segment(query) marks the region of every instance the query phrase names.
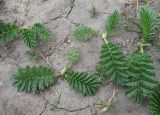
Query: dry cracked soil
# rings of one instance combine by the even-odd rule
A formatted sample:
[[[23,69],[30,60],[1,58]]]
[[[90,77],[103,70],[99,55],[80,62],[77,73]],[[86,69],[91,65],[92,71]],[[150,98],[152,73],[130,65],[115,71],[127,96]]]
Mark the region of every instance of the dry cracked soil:
[[[81,42],[73,39],[71,34],[72,30],[81,25],[85,25],[89,26],[93,28],[101,33],[104,31],[104,25],[106,21],[109,14],[116,9],[121,12],[124,8],[124,4],[131,1],[123,0],[4,0],[5,3],[1,2],[0,5],[0,21],[5,22],[15,22],[21,25],[29,26],[37,22],[42,23],[51,31],[52,35],[52,40],[48,43],[42,43],[39,48],[47,58],[54,68],[57,73],[61,70],[68,60],[67,56],[72,48],[75,47],[79,49],[80,53],[80,61],[71,69],[81,71],[86,71],[92,73],[94,70],[95,65],[99,62],[99,57],[102,41],[100,36],[94,38],[87,42]],[[6,46],[0,46],[0,115],[150,115],[147,104],[145,103],[137,107],[133,100],[124,96],[124,91],[127,89],[120,87],[115,87],[118,91],[115,96],[114,100],[115,106],[114,110],[102,113],[92,105],[99,99],[107,102],[111,96],[113,91],[113,84],[105,80],[103,83],[98,92],[95,96],[85,97],[77,93],[71,89],[64,79],[59,79],[58,82],[47,90],[38,94],[29,94],[21,93],[17,92],[15,88],[11,84],[10,78],[12,74],[17,68],[21,67],[25,67],[27,65],[47,65],[43,59],[39,59],[35,61],[28,59],[25,53],[28,49],[20,38]],[[122,33],[123,32],[124,34],[120,34],[115,37],[111,38],[110,41],[115,42],[121,46],[125,54],[131,53],[135,46],[136,42],[138,36],[134,34],[130,33],[126,33],[122,30],[118,30]],[[90,17],[90,13],[89,11],[94,5],[101,14],[95,19]],[[160,67],[159,64],[159,56],[154,52],[152,47],[150,51],[156,60],[155,65],[157,69],[157,75]],[[59,109],[54,109],[51,105],[55,103],[57,98],[61,94]],[[55,49],[56,45],[61,41],[64,42]],[[50,51],[53,49],[53,52]]]

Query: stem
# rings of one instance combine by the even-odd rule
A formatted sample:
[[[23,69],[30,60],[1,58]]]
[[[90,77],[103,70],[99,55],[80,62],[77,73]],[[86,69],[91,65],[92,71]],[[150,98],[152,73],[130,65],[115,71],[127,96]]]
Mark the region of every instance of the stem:
[[[107,35],[108,37],[107,33],[103,33],[102,36],[102,38],[106,44],[108,44]]]
[[[144,44],[140,43],[140,51],[143,55],[144,50],[143,49],[143,45]]]
[[[61,71],[61,75],[64,75],[66,71],[70,68],[71,68],[72,64],[73,63],[68,63],[68,65],[67,63]]]

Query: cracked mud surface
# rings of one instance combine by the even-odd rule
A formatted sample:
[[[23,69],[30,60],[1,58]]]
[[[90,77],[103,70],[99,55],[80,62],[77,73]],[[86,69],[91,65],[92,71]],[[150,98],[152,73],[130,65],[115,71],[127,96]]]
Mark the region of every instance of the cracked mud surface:
[[[86,25],[91,27],[100,32],[103,32],[104,28],[105,21],[107,20],[108,14],[116,9],[120,11],[124,7],[124,3],[128,1],[124,0],[118,0],[118,2],[115,0],[5,0],[5,5],[0,5],[0,20],[6,22],[16,22],[21,25],[26,25],[28,26],[38,22],[45,24],[46,26],[51,32],[53,34],[52,41],[46,44],[42,44],[40,48],[44,54],[48,59],[55,69],[56,72],[59,72],[67,62],[67,56],[73,46],[80,50],[80,60],[72,69],[80,71],[86,71],[91,73],[94,71],[94,67],[99,60],[99,55],[102,42],[100,37],[96,37],[92,39],[88,42],[80,42],[73,39],[71,35],[71,31],[75,28],[80,25]],[[98,98],[106,102],[110,98],[112,94],[113,88],[112,84],[105,80],[100,89],[96,95],[91,97],[85,97],[77,93],[71,89],[67,83],[63,79],[59,79],[57,83],[53,86],[47,90],[39,94],[29,94],[21,93],[17,92],[15,88],[11,84],[10,77],[15,70],[20,67],[23,67],[27,65],[45,65],[47,66],[43,59],[39,59],[38,61],[32,61],[28,59],[24,52],[28,50],[21,40],[17,40],[7,46],[0,46],[0,115],[150,115],[148,110],[147,103],[137,107],[133,100],[124,96],[125,88],[117,87],[118,91],[115,97],[115,110],[102,113],[93,106]],[[123,48],[125,53],[130,53],[135,46],[135,43],[137,36],[133,34],[129,33],[130,34],[125,33],[125,34],[114,37],[109,41],[116,42]],[[89,10],[94,6],[97,8],[101,15],[96,19],[90,18]],[[52,106],[57,98],[60,93],[61,97],[59,108],[52,110]],[[63,40],[65,42],[52,52],[51,53],[50,49],[54,49],[57,43]],[[155,62],[155,66],[158,68],[159,66],[158,62]],[[151,51],[156,59],[157,56]],[[120,32],[124,32],[121,29]]]

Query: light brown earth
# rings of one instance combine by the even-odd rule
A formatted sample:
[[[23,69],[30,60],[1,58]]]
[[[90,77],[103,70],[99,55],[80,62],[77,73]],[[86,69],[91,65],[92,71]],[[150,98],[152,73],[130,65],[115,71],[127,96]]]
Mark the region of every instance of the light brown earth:
[[[46,44],[41,44],[40,49],[48,59],[55,69],[56,72],[59,72],[67,62],[68,56],[67,56],[73,46],[80,50],[80,60],[72,69],[80,71],[86,71],[90,73],[94,72],[94,66],[99,62],[99,58],[102,41],[100,36],[94,38],[87,42],[80,42],[72,38],[71,31],[80,25],[85,25],[89,26],[102,33],[104,29],[104,25],[107,18],[110,13],[115,10],[122,11],[127,0],[68,0],[5,0],[5,4],[0,4],[0,20],[4,22],[15,22],[19,24],[28,26],[33,24],[37,22],[42,23],[50,30],[53,35],[53,40]],[[11,83],[10,78],[12,74],[17,68],[21,67],[25,67],[27,65],[47,65],[43,59],[39,59],[38,61],[32,61],[28,59],[25,53],[28,49],[24,44],[22,40],[20,38],[7,46],[0,46],[0,115],[150,115],[148,109],[147,102],[137,107],[133,100],[124,96],[125,88],[119,87],[115,87],[118,91],[115,96],[114,100],[115,104],[115,108],[113,111],[109,111],[102,113],[93,106],[97,99],[100,99],[107,102],[111,96],[113,91],[113,84],[105,80],[98,92],[95,96],[85,97],[77,93],[69,87],[65,80],[59,79],[57,83],[47,90],[39,94],[29,94],[21,93],[17,92],[15,87],[13,87]],[[110,41],[118,43],[123,49],[125,54],[131,53],[135,46],[137,39],[137,35],[131,33],[127,33],[120,29],[119,33],[123,33],[116,36],[110,39]],[[90,14],[89,11],[94,5],[100,13],[97,19],[90,18]],[[51,106],[56,100],[61,93],[61,98],[59,107],[62,109],[51,110]],[[157,53],[154,53],[154,48],[150,48],[154,58],[156,59],[155,66],[159,71],[159,67],[160,69]],[[48,51],[53,48],[62,40],[64,40],[63,44],[57,47],[49,56]],[[156,75],[159,75],[158,70]]]

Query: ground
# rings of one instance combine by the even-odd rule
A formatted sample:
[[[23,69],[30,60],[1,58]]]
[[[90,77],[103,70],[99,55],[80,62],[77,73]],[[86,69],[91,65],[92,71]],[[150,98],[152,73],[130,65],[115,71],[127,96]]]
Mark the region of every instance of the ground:
[[[101,46],[103,42],[101,39],[101,36],[96,37],[87,42],[81,42],[73,39],[71,34],[72,30],[81,25],[85,25],[89,26],[93,28],[101,33],[104,31],[104,25],[107,18],[110,13],[115,10],[122,12],[124,8],[124,4],[130,1],[126,0],[4,0],[5,4],[1,3],[0,8],[0,21],[7,22],[15,22],[21,25],[29,26],[37,22],[42,23],[51,31],[52,35],[52,40],[48,43],[42,43],[39,48],[52,66],[55,68],[56,74],[60,71],[67,62],[68,57],[67,56],[72,48],[75,47],[79,49],[80,53],[80,59],[78,63],[72,67],[73,70],[84,71],[91,73],[94,71],[95,65],[99,62],[99,58]],[[43,59],[39,59],[36,61],[32,61],[28,59],[25,53],[28,49],[20,38],[6,46],[0,46],[0,115],[150,115],[147,104],[145,103],[139,106],[136,105],[131,98],[124,97],[124,91],[127,90],[123,87],[115,87],[118,91],[115,96],[114,100],[115,104],[115,110],[109,111],[102,113],[97,109],[93,106],[96,100],[100,99],[107,102],[111,96],[113,91],[113,84],[105,80],[103,83],[98,92],[95,96],[89,96],[85,97],[77,93],[71,89],[64,79],[59,79],[58,82],[47,90],[38,94],[29,94],[21,93],[17,92],[16,88],[12,86],[10,79],[11,75],[17,68],[21,67],[25,67],[27,65],[43,65],[48,66]],[[115,42],[121,46],[125,54],[131,53],[135,47],[136,41],[138,36],[134,34],[130,33],[126,33],[122,30],[118,31],[125,34],[120,34],[110,39],[110,41]],[[91,18],[89,11],[94,5],[100,13],[97,19]],[[61,93],[61,98],[60,102],[59,109],[53,109],[51,104],[55,103],[56,100]],[[158,59],[155,63],[157,70],[159,70]],[[149,51],[153,53],[153,57],[157,57],[156,53],[152,52],[153,48]]]

